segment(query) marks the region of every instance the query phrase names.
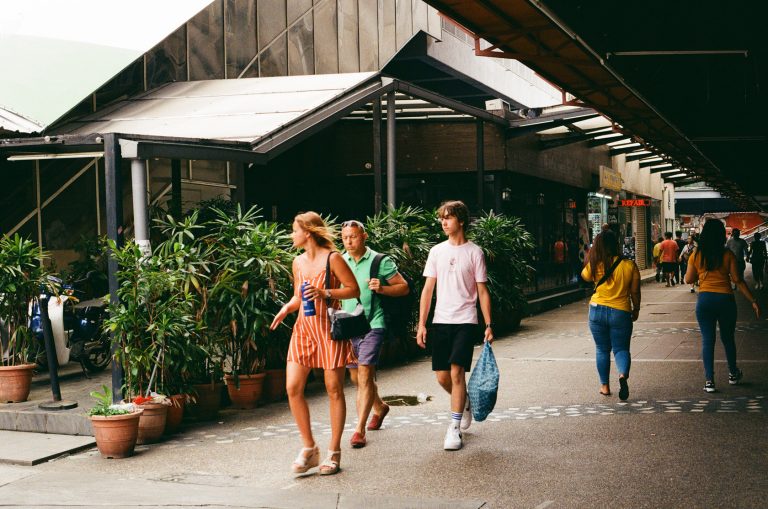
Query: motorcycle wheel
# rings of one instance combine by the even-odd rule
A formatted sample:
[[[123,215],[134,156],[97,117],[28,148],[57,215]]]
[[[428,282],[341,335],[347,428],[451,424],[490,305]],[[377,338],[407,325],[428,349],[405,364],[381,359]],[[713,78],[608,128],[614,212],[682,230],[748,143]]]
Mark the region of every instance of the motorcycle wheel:
[[[110,365],[112,359],[111,352],[111,348],[109,342],[103,341],[92,341],[85,345],[85,347],[82,359],[83,364],[89,373],[94,373],[102,371],[108,366]]]

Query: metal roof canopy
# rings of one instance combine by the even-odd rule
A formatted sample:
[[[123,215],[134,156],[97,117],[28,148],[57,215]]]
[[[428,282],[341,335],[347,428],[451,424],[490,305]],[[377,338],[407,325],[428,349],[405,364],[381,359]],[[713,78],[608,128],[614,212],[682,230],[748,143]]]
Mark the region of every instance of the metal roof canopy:
[[[61,126],[48,136],[32,138],[0,140],[0,156],[24,155],[29,158],[38,153],[42,159],[47,154],[91,152],[101,146],[105,134],[114,133],[131,152],[122,157],[146,158],[155,157],[192,159],[225,160],[263,164],[358,108],[391,92],[400,92],[487,122],[508,126],[510,122],[498,116],[439,95],[423,88],[375,73],[349,73],[338,75],[320,75],[169,83],[131,99],[119,102],[100,111]]]
[[[32,133],[42,131],[64,115],[101,86],[211,3],[213,0],[134,0],[127,2],[92,0],[70,0],[63,2],[52,0],[5,0],[0,18],[0,59],[3,63],[3,76],[0,80],[0,107],[16,113],[26,121],[13,130]]]
[[[766,188],[768,181],[763,174],[758,175],[753,171],[764,159],[766,106],[759,91],[759,83],[768,81],[768,67],[765,59],[762,22],[767,16],[768,3],[739,0],[730,3],[706,2],[694,7],[657,0],[617,3],[607,1],[559,0],[427,0],[425,1],[493,45],[487,48],[478,48],[476,54],[517,59],[618,123],[644,143],[650,144],[726,193],[744,208],[753,209],[757,203],[750,195],[757,177]]]

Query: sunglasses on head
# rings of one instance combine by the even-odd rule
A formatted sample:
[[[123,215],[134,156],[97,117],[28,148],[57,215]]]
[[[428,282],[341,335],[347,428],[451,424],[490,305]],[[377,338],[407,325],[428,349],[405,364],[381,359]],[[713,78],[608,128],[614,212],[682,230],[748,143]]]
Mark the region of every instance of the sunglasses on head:
[[[342,228],[351,227],[355,227],[359,228],[364,231],[365,231],[365,226],[360,221],[354,220],[347,220],[349,221],[345,221],[341,224]]]

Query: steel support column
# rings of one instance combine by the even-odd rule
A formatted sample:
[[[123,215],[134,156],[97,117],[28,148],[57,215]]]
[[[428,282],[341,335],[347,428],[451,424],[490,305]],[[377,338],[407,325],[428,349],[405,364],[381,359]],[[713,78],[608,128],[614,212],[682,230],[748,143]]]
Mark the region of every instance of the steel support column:
[[[377,214],[381,212],[383,204],[382,181],[381,124],[381,98],[379,97],[373,101],[372,124],[373,162],[374,192],[374,210]]]
[[[170,209],[171,215],[178,219],[181,217],[182,211],[182,200],[181,177],[181,161],[178,159],[171,159],[171,196]]]
[[[144,253],[148,255],[151,249],[149,239],[148,212],[147,206],[146,163],[143,159],[131,159],[132,194],[135,240],[136,243]]]
[[[107,226],[107,236],[120,248],[123,243],[123,215],[120,147],[117,138],[114,134],[105,134],[104,140],[105,188],[105,199]],[[112,352],[113,357],[112,366],[112,387],[113,401],[117,402],[123,398],[122,390],[124,381],[124,376],[122,365],[114,360],[114,356],[117,346],[113,341]],[[118,292],[119,284],[116,274],[118,270],[117,261],[111,255],[108,259],[108,280],[111,305],[119,304]]]
[[[387,203],[389,208],[396,208],[396,170],[395,166],[396,150],[396,125],[395,118],[396,114],[395,109],[395,91],[387,93]]]
[[[242,211],[246,211],[246,179],[245,175],[248,170],[248,163],[231,162],[230,166],[233,170],[234,176],[233,180],[236,187],[234,191],[234,199],[240,206]]]
[[[484,152],[484,123],[481,119],[477,119],[476,124],[476,155],[477,177],[477,199],[478,211],[482,211],[484,208],[484,187],[485,175]]]

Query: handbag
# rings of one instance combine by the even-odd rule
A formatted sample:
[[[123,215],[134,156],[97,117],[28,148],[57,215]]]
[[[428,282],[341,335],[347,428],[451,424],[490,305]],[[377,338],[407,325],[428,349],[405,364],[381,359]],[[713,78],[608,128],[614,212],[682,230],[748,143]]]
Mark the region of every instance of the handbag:
[[[345,340],[364,335],[370,331],[370,324],[360,300],[358,297],[356,307],[351,313],[343,310],[331,308],[330,299],[326,299],[327,309],[330,322],[330,333],[331,339],[339,341]],[[330,290],[330,258],[333,252],[328,257],[326,265],[325,288]]]
[[[473,370],[467,386],[467,390],[473,417],[476,421],[481,422],[485,420],[495,406],[497,399],[499,376],[499,370],[490,343],[486,342],[477,364]]]

